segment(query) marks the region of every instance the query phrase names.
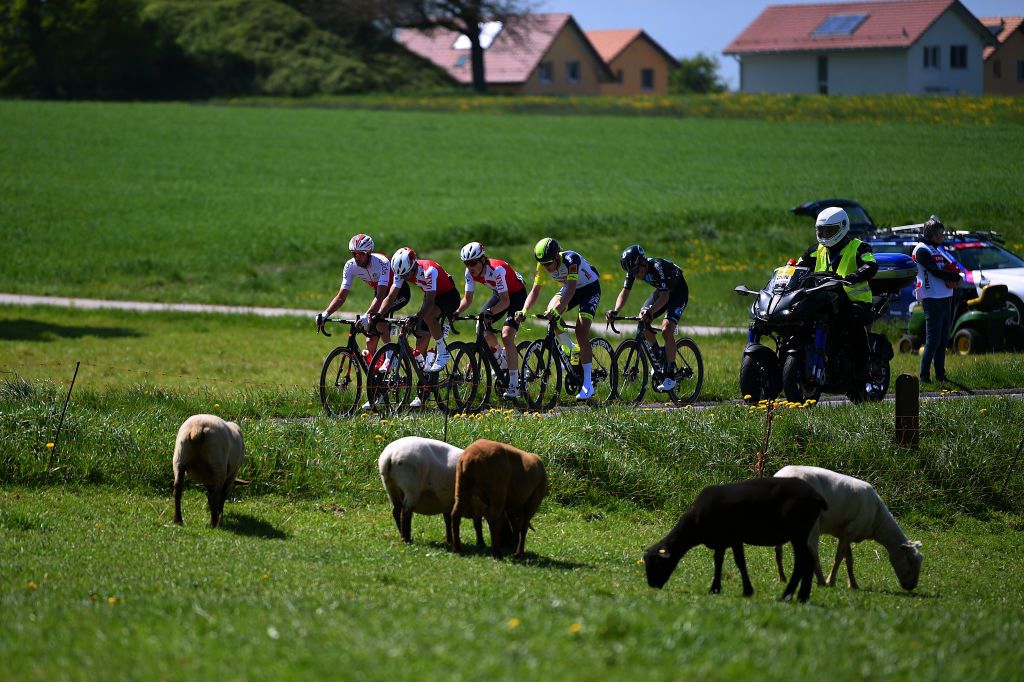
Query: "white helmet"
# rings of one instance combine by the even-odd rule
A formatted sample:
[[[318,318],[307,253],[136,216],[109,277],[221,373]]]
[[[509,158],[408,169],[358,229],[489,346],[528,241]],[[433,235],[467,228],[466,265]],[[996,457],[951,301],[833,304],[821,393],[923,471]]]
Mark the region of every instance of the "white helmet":
[[[349,243],[349,252],[372,252],[374,248],[374,240],[368,235],[360,233],[352,237]]]
[[[462,247],[460,256],[463,262],[467,262],[476,260],[484,256],[484,245],[478,242],[471,242]]]
[[[817,241],[823,246],[832,247],[841,241],[849,231],[850,222],[847,213],[843,209],[836,207],[829,207],[820,212],[817,217],[815,225]]]
[[[393,256],[391,260],[391,266],[395,275],[399,277],[404,277],[410,273],[416,266],[417,255],[410,247],[401,247]]]

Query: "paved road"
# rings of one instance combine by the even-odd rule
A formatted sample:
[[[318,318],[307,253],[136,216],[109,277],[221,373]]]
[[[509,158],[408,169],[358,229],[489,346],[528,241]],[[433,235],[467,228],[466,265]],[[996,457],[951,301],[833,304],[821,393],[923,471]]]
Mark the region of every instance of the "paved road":
[[[290,308],[279,308],[177,303],[159,303],[149,302],[25,295],[0,293],[0,305],[41,306],[50,306],[86,309],[114,309],[144,312],[178,312],[224,314],[245,314],[272,317],[288,316],[295,317],[304,317],[312,320],[320,310],[309,310]],[[746,327],[684,326],[680,329],[683,336],[708,336],[729,333],[746,333]],[[611,337],[612,332],[606,324],[602,322],[595,325],[595,332]],[[537,326],[545,326],[544,322],[536,320]],[[636,329],[627,326],[627,334]]]

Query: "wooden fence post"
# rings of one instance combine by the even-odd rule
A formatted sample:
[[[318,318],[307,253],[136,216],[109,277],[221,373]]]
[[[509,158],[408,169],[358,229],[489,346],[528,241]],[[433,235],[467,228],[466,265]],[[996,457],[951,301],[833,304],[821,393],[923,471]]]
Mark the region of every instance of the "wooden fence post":
[[[896,441],[899,446],[917,449],[919,445],[919,378],[909,374],[902,374],[896,379],[895,390],[895,429]]]

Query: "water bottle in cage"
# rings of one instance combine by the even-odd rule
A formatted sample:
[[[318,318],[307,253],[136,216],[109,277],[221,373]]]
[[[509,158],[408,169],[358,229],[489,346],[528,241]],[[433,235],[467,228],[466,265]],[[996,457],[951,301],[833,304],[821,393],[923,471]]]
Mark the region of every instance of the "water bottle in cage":
[[[424,356],[419,349],[414,349],[412,352],[413,357],[418,367],[421,369],[425,368],[426,362]]]

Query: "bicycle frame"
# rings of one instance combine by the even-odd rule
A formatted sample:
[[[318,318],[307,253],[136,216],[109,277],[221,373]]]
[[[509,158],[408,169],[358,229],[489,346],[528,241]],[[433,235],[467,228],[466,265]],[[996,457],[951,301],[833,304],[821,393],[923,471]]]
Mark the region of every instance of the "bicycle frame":
[[[378,382],[370,385],[381,392],[389,402],[388,391],[397,388],[402,394],[397,404],[388,408],[392,411],[396,411],[406,406],[412,386],[390,386],[389,382],[395,380],[403,363],[411,369],[415,376],[416,390],[422,399],[432,394],[443,409],[447,409],[447,405],[440,392],[441,384],[440,373],[428,371],[420,367],[413,354],[407,338],[413,331],[409,324],[409,318],[377,318],[381,321],[398,328],[396,340],[379,348],[372,361],[374,365],[378,366],[378,358],[393,345],[397,347],[397,351],[390,359],[388,369],[376,373]],[[443,317],[439,322],[452,321],[452,317]],[[452,324],[452,330],[457,332]]]
[[[347,343],[336,347],[328,353],[321,368],[319,389],[322,406],[328,415],[336,417],[349,416],[355,412],[362,390],[362,376],[367,377],[367,394],[372,397],[372,392],[370,387],[372,371],[367,364],[356,340],[358,334],[370,337],[378,334],[361,329],[355,320],[329,319],[325,321],[349,326]],[[333,336],[326,330],[326,324],[318,330],[325,337]],[[354,388],[354,393],[347,396],[353,402],[349,406],[343,397]],[[330,370],[335,359],[339,360],[331,380]],[[337,398],[343,398],[340,406]]]
[[[647,333],[657,336],[658,331],[645,320],[635,316],[613,318],[609,321],[612,331],[617,334],[621,333],[615,326],[615,321],[637,321],[636,332],[633,339],[621,342],[615,353],[615,367],[616,397],[627,401],[641,402],[646,391],[649,379],[658,382],[663,380],[667,366],[675,366],[673,379],[678,383],[666,392],[674,404],[690,404],[698,398],[703,384],[704,374],[702,356],[696,342],[686,337],[676,338],[676,353],[670,360],[664,351],[659,355],[654,349],[663,347],[659,342],[647,340]],[[626,384],[619,385],[620,378],[629,379],[635,389],[638,385],[636,397],[623,395],[623,388]],[[632,360],[633,353],[639,353],[640,364],[635,366]],[[641,378],[637,379],[638,368],[643,373]],[[691,385],[693,390],[688,395],[680,394],[690,390]],[[621,364],[621,357],[626,357],[625,365]],[[652,374],[646,374],[649,365]]]

